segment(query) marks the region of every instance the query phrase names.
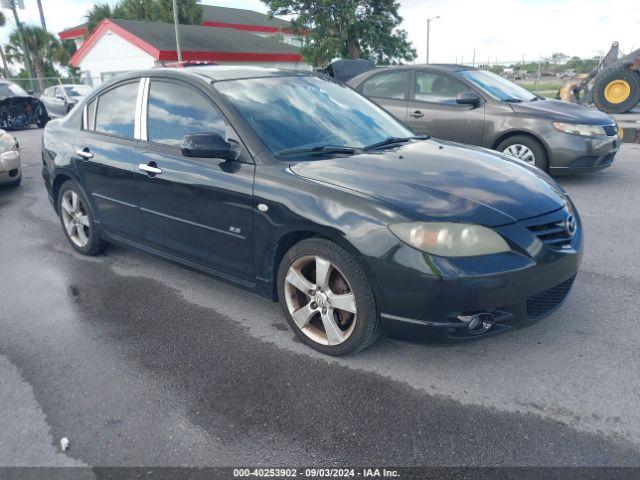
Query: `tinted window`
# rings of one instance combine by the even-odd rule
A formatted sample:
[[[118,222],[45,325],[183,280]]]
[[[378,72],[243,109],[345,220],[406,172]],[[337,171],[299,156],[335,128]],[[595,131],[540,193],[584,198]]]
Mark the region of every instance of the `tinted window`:
[[[466,84],[451,77],[437,73],[425,72],[416,72],[415,80],[414,95],[415,100],[439,103],[448,103],[455,104],[457,95],[460,93],[470,91],[470,89]]]
[[[95,114],[96,100],[92,100],[87,106],[87,125],[85,125],[85,129],[90,130],[94,130],[95,126],[94,124],[95,120]]]
[[[215,132],[225,138],[226,130],[225,121],[205,96],[193,88],[179,83],[152,81],[150,87],[148,103],[147,136],[149,141],[171,145],[180,145],[184,137],[189,134],[209,132]]]
[[[364,97],[345,86],[312,76],[294,76],[288,77],[262,78],[215,82],[214,87],[226,97],[271,151],[276,154],[283,150],[324,145],[362,147],[381,141],[389,137],[407,137],[413,134],[386,112]]]
[[[136,82],[123,85],[108,91],[99,97],[96,120],[95,131],[107,133],[127,138],[133,138],[134,134],[134,122],[136,102],[139,84],[136,80]]]
[[[394,71],[375,75],[364,82],[362,89],[362,93],[367,96],[375,97],[399,99],[404,99],[408,84],[409,71]]]

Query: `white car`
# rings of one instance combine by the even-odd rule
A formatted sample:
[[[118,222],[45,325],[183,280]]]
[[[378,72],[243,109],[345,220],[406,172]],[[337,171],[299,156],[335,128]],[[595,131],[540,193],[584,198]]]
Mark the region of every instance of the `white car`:
[[[20,151],[18,141],[4,130],[0,130],[0,185],[5,185],[16,186],[20,185],[22,176]]]

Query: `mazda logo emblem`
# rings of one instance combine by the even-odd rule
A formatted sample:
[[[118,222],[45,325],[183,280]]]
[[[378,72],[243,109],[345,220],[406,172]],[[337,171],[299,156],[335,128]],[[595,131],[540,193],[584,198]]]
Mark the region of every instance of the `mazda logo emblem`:
[[[566,218],[565,223],[565,229],[570,236],[572,236],[576,233],[577,227],[577,223],[576,218],[572,215],[570,215]]]

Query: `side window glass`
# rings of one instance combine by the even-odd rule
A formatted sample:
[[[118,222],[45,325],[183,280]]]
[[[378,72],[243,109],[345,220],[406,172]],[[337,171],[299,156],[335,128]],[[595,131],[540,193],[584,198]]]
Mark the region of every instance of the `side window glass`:
[[[409,76],[410,72],[407,70],[376,74],[364,82],[362,88],[362,93],[366,96],[396,99],[404,99],[407,89]]]
[[[87,123],[84,128],[85,130],[89,130],[93,131],[95,128],[95,111],[97,100],[94,99],[94,100],[90,102],[87,106]]]
[[[194,88],[178,83],[152,80],[150,86],[147,111],[147,137],[148,141],[174,146],[180,146],[185,135],[209,132],[217,133],[226,139],[226,122],[220,113],[213,107],[208,99]]]
[[[139,82],[137,81],[119,86],[101,95],[98,100],[97,111],[95,126],[96,131],[115,135],[126,138],[134,138],[134,125],[135,111]]]
[[[470,88],[462,82],[448,76],[429,72],[416,72],[415,80],[414,93],[415,100],[437,103],[452,104],[456,104],[456,98],[459,93],[471,91]]]

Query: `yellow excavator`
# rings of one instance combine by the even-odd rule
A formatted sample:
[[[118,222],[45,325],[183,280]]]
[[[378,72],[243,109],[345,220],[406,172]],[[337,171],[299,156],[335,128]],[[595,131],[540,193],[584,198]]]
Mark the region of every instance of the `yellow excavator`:
[[[602,111],[612,114],[625,113],[633,109],[640,101],[640,49],[636,50],[625,56],[621,57],[618,42],[614,42],[609,51],[603,58],[596,68],[588,74],[572,82],[567,83],[560,89],[558,97],[563,100],[589,104],[593,103]]]

